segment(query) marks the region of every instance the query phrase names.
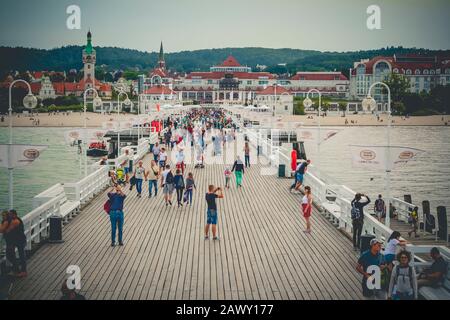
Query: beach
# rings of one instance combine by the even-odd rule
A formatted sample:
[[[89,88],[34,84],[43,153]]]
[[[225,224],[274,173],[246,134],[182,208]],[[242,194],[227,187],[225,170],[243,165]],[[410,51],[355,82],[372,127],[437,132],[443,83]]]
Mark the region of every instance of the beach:
[[[83,113],[77,112],[72,113],[58,113],[50,115],[46,113],[35,114],[31,116],[22,114],[13,115],[13,127],[84,127],[83,117]],[[385,126],[387,122],[387,115],[380,115],[380,122],[375,115],[356,115],[352,114],[345,117],[334,115],[330,115],[320,118],[320,125],[325,126]],[[441,126],[450,125],[450,115],[434,115],[432,116],[412,116],[408,118],[400,116],[392,116],[392,126]],[[117,114],[104,114],[88,112],[86,118],[87,127],[101,127],[103,122],[112,121],[127,121],[131,118],[137,118],[136,114],[122,114],[118,116]],[[317,115],[305,115],[301,116],[293,115],[288,116],[277,116],[276,119],[283,122],[301,122],[305,126],[315,126],[319,123]],[[254,120],[261,118],[261,114],[256,114],[252,112],[245,112],[245,117]],[[0,121],[0,127],[5,127],[9,125],[9,120],[6,115],[1,123]],[[37,118],[39,121],[39,125],[34,124]]]

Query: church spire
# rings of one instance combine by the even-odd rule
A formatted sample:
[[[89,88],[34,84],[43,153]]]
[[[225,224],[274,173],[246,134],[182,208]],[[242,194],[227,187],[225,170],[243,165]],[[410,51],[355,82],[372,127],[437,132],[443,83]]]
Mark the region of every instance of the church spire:
[[[165,64],[164,53],[163,44],[162,40],[160,46],[159,57],[158,64],[159,68],[164,69],[165,69]]]
[[[85,49],[86,51],[86,53],[91,54],[93,50],[92,43],[92,35],[90,29],[87,34],[87,44]]]

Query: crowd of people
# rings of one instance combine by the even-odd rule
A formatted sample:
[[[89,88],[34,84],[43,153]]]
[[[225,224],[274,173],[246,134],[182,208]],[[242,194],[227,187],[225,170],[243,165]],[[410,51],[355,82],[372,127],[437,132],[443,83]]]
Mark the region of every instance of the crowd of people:
[[[166,207],[172,206],[176,203],[177,207],[192,206],[194,193],[197,189],[194,172],[186,170],[186,158],[184,150],[189,148],[194,152],[195,168],[203,168],[208,145],[211,143],[212,149],[212,157],[222,156],[224,150],[229,143],[236,140],[237,127],[223,111],[218,109],[205,110],[201,109],[194,109],[184,114],[167,118],[163,122],[163,134],[160,134],[160,140],[150,147],[152,158],[147,166],[143,161],[134,162],[134,156],[129,150],[125,151],[126,158],[116,169],[109,172],[111,189],[108,195],[108,199],[104,206],[105,211],[109,212],[111,223],[111,245],[116,246],[116,234],[117,232],[119,246],[123,245],[124,204],[126,196],[123,188],[128,185],[131,192],[136,186],[136,198],[143,198],[143,184],[148,182],[148,199],[156,198],[161,190],[163,200]],[[250,167],[250,147],[247,140],[242,150],[244,162],[239,154],[231,167],[224,164],[223,174],[225,188],[229,190],[231,177],[234,172],[237,188],[242,188],[245,169]],[[217,209],[216,198],[223,198],[224,194],[223,188],[209,184],[205,197],[207,207],[205,231],[205,239],[209,239],[209,230],[211,226],[214,241],[218,239],[216,226],[217,222]]]

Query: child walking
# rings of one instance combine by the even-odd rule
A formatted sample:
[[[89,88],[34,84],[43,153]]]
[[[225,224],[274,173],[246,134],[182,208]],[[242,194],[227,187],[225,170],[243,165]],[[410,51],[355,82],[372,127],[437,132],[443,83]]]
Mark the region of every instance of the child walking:
[[[192,204],[193,191],[194,187],[196,189],[195,181],[192,172],[189,172],[187,177],[186,180],[186,184],[185,182],[186,187],[184,197],[183,202],[189,202],[190,207]]]
[[[229,167],[227,166],[225,169],[224,173],[225,179],[225,187],[229,189],[230,187],[229,185],[232,173]]]

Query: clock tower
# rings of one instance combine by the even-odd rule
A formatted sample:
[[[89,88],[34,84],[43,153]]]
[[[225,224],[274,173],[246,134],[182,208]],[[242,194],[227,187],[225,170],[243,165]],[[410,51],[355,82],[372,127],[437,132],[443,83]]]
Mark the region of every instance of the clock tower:
[[[87,35],[87,43],[85,48],[83,51],[82,55],[84,67],[84,90],[94,87],[95,83],[95,70],[96,56],[96,52],[92,46],[92,35],[90,30]],[[88,94],[90,95],[93,93],[91,92]]]

